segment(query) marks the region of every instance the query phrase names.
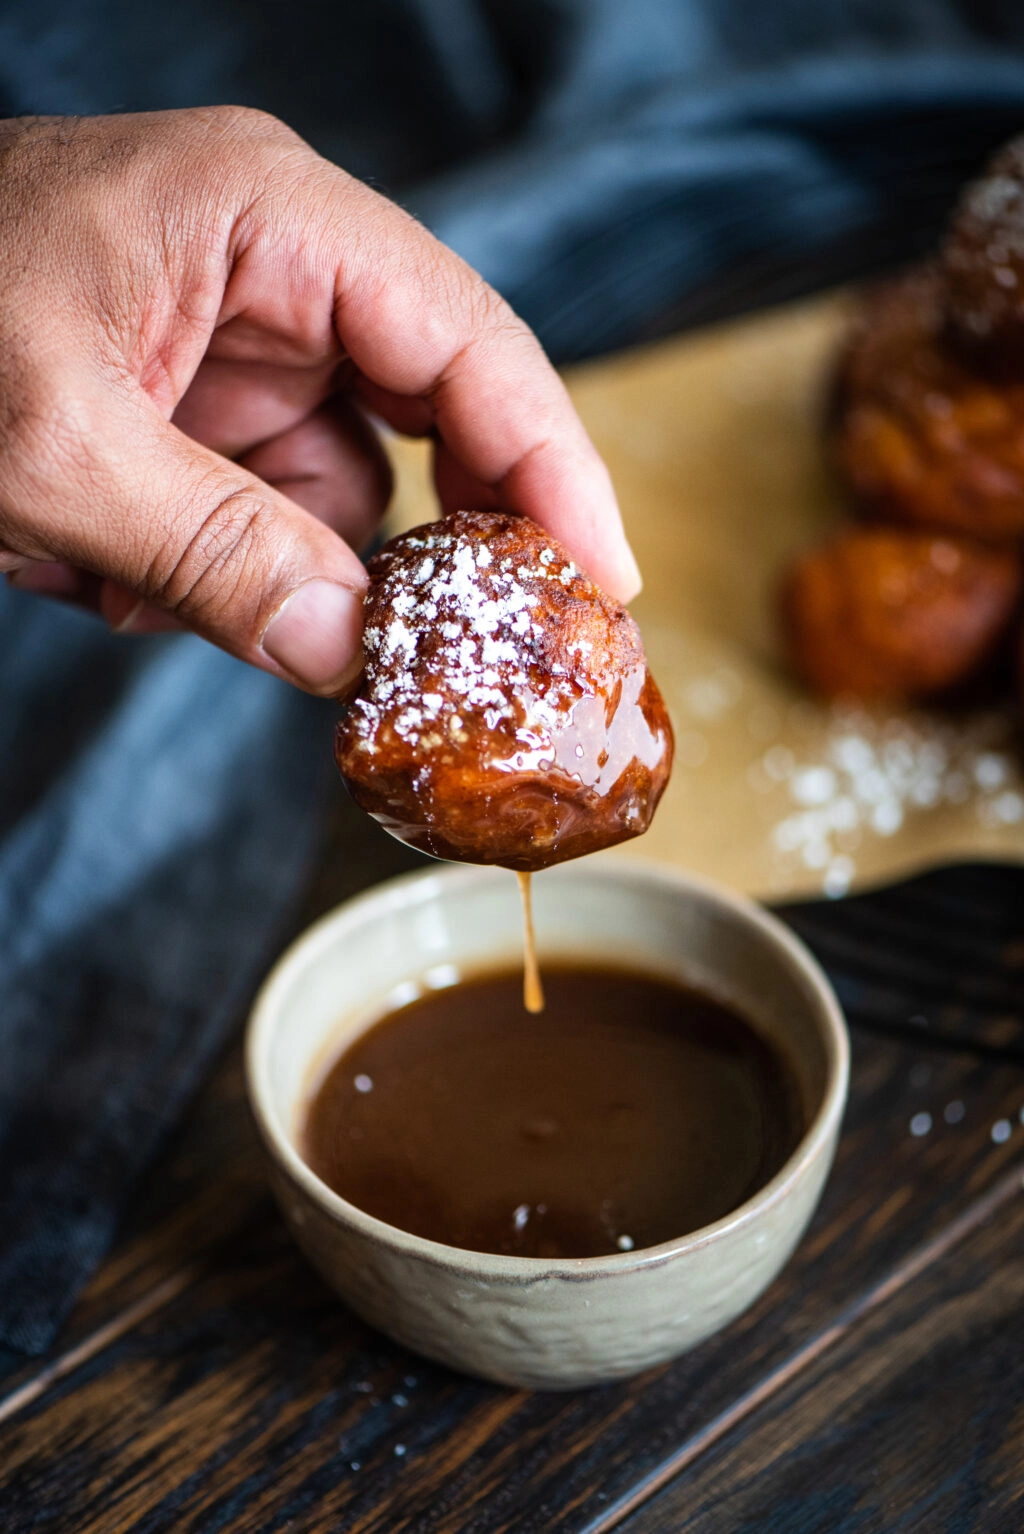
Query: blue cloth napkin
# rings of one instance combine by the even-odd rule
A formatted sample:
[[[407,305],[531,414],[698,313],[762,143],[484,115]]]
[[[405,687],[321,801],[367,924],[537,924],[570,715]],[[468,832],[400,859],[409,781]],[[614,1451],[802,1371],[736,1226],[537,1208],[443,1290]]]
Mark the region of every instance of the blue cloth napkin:
[[[308,876],[326,786],[333,772],[329,736],[336,711],[192,638],[118,639],[96,619],[5,589],[0,592],[0,1226],[0,1341],[31,1353],[45,1348],[78,1288],[107,1246],[135,1181],[241,1011]]]

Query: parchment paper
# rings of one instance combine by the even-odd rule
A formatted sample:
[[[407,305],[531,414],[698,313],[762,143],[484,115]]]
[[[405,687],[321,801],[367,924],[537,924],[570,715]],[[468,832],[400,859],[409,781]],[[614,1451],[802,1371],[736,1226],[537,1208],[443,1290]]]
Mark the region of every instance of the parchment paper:
[[[610,853],[674,863],[761,897],[838,894],[959,857],[1024,858],[1024,764],[1015,706],[994,707],[953,715],[822,707],[785,673],[777,648],[773,604],[779,573],[791,555],[819,538],[841,515],[823,460],[819,426],[824,380],[850,308],[842,294],[792,306],[570,371],[566,379],[581,414],[610,467],[646,585],[633,607],[677,733],[674,776],[648,836]],[[423,446],[393,443],[398,479],[393,531],[435,516]]]

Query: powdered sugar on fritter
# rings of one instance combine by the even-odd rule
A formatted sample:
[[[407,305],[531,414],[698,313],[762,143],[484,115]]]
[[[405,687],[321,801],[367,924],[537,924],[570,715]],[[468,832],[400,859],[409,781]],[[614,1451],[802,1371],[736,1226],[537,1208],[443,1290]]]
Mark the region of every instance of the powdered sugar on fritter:
[[[567,674],[556,678],[539,691],[529,669],[541,631],[531,612],[540,604],[539,584],[555,579],[565,588],[581,577],[575,566],[549,546],[540,550],[535,562],[496,556],[487,543],[488,531],[505,532],[507,519],[469,513],[405,536],[400,553],[382,566],[372,595],[371,612],[389,614],[387,623],[371,621],[365,631],[366,680],[361,694],[353,704],[353,727],[364,751],[377,750],[379,732],[387,726],[413,748],[429,750],[463,741],[468,717],[480,716],[491,731],[507,720],[523,743],[535,750],[580,693]],[[577,653],[585,661],[582,642]]]

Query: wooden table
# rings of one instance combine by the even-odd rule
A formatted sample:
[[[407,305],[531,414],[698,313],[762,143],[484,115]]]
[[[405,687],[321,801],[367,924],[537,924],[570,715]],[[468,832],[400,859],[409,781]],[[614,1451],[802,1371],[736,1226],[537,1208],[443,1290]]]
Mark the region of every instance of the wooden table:
[[[762,1301],[727,1331],[676,1363],[619,1386],[563,1395],[513,1392],[457,1376],[393,1345],[348,1314],[297,1254],[269,1197],[244,1097],[237,1040],[136,1199],[125,1229],[48,1358],[6,1362],[0,1465],[0,1529],[86,1533],[263,1534],[274,1530],[550,1534],[774,1531],[796,1534],[1024,1529],[1024,869],[976,866],[930,874],[888,892],[784,912],[828,966],[849,1016],[853,1041],[852,1095],[837,1162],[821,1208],[795,1257]],[[412,864],[414,858],[341,803],[331,850],[303,920],[364,885]]]

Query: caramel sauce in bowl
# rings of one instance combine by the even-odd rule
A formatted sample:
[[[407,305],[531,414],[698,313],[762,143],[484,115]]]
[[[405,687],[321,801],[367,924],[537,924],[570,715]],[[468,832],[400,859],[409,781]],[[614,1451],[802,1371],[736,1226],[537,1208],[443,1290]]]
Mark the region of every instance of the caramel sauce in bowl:
[[[699,992],[739,1017],[786,1063],[799,1108],[794,1145],[785,1144],[760,1186],[736,1184],[740,1203],[692,1231],[651,1227],[653,1242],[582,1257],[471,1250],[401,1228],[334,1191],[307,1163],[305,1136],[312,1099],[332,1067],[386,1015],[475,976],[516,971],[521,961],[521,915],[515,881],[499,868],[439,867],[391,882],[338,908],[308,931],[281,959],[256,999],[247,1039],[248,1086],[277,1198],[298,1243],[331,1286],[361,1316],[405,1345],[472,1375],[528,1388],[572,1388],[627,1376],[683,1352],[733,1320],[766,1288],[791,1253],[817,1203],[832,1159],[847,1088],[848,1048],[842,1016],[826,978],[806,950],[779,922],[746,900],[673,871],[592,859],[558,867],[534,879],[535,920],[542,969],[604,968]]]
[[[517,970],[484,971],[403,1002],[355,1039],[329,1066],[311,1096],[299,1149],[309,1166],[333,1192],[386,1223],[455,1248],[525,1257],[586,1258],[657,1246],[728,1215],[763,1187],[790,1157],[803,1132],[802,1102],[789,1061],[734,1009],[703,992],[655,976],[594,963],[545,964],[546,1007],[525,1010]]]

